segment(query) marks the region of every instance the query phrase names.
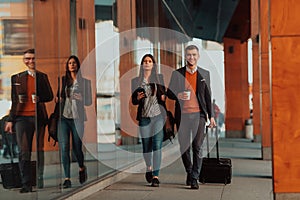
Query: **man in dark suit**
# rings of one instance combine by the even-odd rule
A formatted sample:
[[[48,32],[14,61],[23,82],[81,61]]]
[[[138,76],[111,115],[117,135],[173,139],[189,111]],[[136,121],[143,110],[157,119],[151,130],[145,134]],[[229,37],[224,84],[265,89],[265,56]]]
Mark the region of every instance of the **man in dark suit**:
[[[35,53],[34,49],[29,49],[24,52],[23,61],[27,68],[27,70],[11,76],[11,99],[12,103],[8,119],[4,130],[10,133],[16,132],[17,143],[20,149],[19,158],[19,167],[21,172],[22,184],[21,193],[32,192],[31,177],[31,160],[32,144],[34,133],[36,130],[37,142],[37,153],[38,173],[37,171],[38,179],[38,188],[43,188],[44,155],[44,141],[45,127],[47,123],[48,117],[45,105],[45,102],[50,102],[53,98],[53,92],[46,74],[36,70],[35,63]]]
[[[210,79],[210,75],[208,71],[196,66],[200,56],[198,47],[194,45],[190,45],[185,50],[185,57],[187,65],[173,72],[171,78],[167,93],[168,98],[175,100],[175,122],[177,127],[181,156],[187,175],[186,184],[191,186],[191,189],[199,189],[198,180],[202,164],[202,142],[203,144],[205,126],[206,122],[210,122],[210,127],[216,126],[213,114],[211,98]],[[191,135],[192,137],[192,159],[190,153],[190,147]]]

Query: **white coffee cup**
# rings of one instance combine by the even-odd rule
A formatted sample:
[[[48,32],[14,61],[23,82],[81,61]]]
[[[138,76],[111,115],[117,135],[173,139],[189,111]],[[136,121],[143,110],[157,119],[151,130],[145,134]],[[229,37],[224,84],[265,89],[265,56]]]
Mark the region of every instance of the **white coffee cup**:
[[[26,95],[24,94],[19,94],[18,97],[19,99],[19,103],[25,103],[26,101]]]
[[[190,100],[190,95],[191,91],[190,90],[185,90],[184,93],[184,95],[187,97],[183,100]]]
[[[35,103],[36,103],[36,95],[34,94],[32,94],[32,102]]]

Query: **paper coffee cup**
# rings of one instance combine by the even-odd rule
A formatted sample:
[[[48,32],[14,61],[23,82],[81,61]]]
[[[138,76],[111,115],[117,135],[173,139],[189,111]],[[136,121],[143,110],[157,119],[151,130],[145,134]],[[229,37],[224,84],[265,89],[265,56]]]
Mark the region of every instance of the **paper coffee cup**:
[[[20,94],[19,96],[18,94],[19,102],[20,103],[25,103],[26,101],[26,95],[24,94]]]
[[[185,90],[184,93],[186,97],[185,100],[190,100],[190,90]]]
[[[36,103],[36,95],[34,94],[32,94],[32,102],[35,103]]]

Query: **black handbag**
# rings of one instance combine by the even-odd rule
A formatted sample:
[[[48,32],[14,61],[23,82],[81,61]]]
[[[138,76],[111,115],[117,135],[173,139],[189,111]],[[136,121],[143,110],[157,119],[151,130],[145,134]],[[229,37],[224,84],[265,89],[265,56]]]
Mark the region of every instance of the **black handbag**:
[[[174,130],[175,120],[172,113],[171,112],[167,110],[166,115],[167,113],[166,121],[164,125],[164,136],[163,141],[170,140],[172,143],[172,140],[175,136]]]
[[[56,103],[54,111],[50,116],[48,120],[48,142],[50,142],[50,138],[52,138],[54,141],[54,145],[52,146],[55,146],[58,141],[58,129],[59,113],[59,105],[60,104]]]
[[[55,105],[54,111],[50,116],[48,120],[48,142],[50,142],[50,138],[51,138],[55,141],[54,142],[53,146],[55,146],[58,141],[58,128],[59,116],[60,114],[59,109],[60,103],[57,102]],[[60,79],[58,76],[58,87],[57,94],[59,94],[60,90]]]

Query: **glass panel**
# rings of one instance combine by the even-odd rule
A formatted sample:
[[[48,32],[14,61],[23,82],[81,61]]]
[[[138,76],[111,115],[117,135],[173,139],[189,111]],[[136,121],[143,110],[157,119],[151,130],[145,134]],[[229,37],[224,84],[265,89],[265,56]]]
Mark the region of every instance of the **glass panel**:
[[[84,125],[82,144],[67,146],[66,155],[70,155],[70,170],[71,188],[62,188],[58,186],[65,181],[67,175],[63,166],[61,149],[63,145],[57,143],[54,147],[54,140],[48,137],[48,126],[44,133],[44,138],[38,138],[34,135],[31,160],[38,161],[36,168],[37,186],[33,186],[34,193],[29,194],[28,198],[46,199],[69,195],[82,187],[78,179],[79,173],[79,158],[74,151],[78,146],[83,152],[84,164],[87,168],[88,179],[85,185],[118,170],[134,173],[145,173],[145,164],[142,151],[141,138],[136,120],[137,108],[131,101],[131,80],[139,75],[141,60],[144,55],[149,53],[153,55],[158,65],[158,72],[164,75],[165,84],[168,85],[172,71],[184,66],[184,47],[190,42],[199,45],[201,52],[200,66],[210,69],[213,95],[222,113],[225,109],[223,68],[216,68],[223,65],[223,58],[222,49],[210,49],[200,40],[193,40],[184,34],[168,29],[152,27],[167,26],[168,16],[154,17],[162,14],[162,2],[157,0],[153,1],[135,1],[137,8],[137,13],[116,13],[117,7],[115,1],[95,1],[96,10],[105,10],[102,18],[127,19],[128,15],[137,16],[137,19],[129,19],[137,23],[137,28],[130,30],[119,22],[108,20],[95,22],[91,13],[95,11],[95,5],[90,5],[91,1],[81,0],[63,1],[59,0],[45,1],[21,0],[2,0],[0,4],[0,74],[0,89],[1,117],[7,115],[11,105],[11,75],[27,69],[24,64],[23,53],[25,49],[35,48],[35,55],[36,69],[47,75],[54,98],[47,99],[47,89],[43,80],[36,81],[36,94],[44,104],[37,103],[44,106],[49,117],[54,110],[56,96],[68,101],[67,105],[57,107],[60,111],[58,128],[62,142],[62,133],[72,133],[63,129],[71,124],[78,131]],[[79,91],[75,92],[75,85],[66,88],[62,81],[62,77],[66,75],[67,62],[70,55],[76,55],[81,63],[80,72],[82,76],[87,79],[84,83],[78,80]],[[163,156],[162,167],[166,166],[179,157],[176,153],[179,148],[176,143],[172,144],[167,141],[163,143]],[[10,190],[0,188],[0,196],[7,195],[7,198],[19,197],[20,193],[16,189]],[[2,145],[0,163],[9,163],[7,156],[7,146]],[[78,124],[76,120],[68,120],[67,117],[74,118],[74,110],[83,111],[76,117],[87,120]],[[78,108],[77,100],[72,99],[74,94],[79,93],[77,98],[82,99],[85,105]],[[36,113],[35,127],[42,120],[40,114]],[[43,188],[38,188],[39,178],[43,177]],[[171,102],[166,102],[169,110],[175,109]],[[177,155],[171,159],[164,154],[171,153]],[[87,83],[91,84],[91,96],[88,92]],[[75,136],[66,139],[70,142]],[[212,61],[212,57],[221,59]],[[109,6],[114,10],[109,13]],[[73,111],[68,113],[66,107]],[[14,158],[14,162],[18,162],[18,158]],[[18,152],[15,144],[13,149]],[[41,143],[44,148],[38,148]],[[77,109],[72,109],[75,104]],[[44,163],[44,168],[39,164]],[[165,21],[159,21],[165,17]],[[28,61],[33,61],[28,57]]]
[[[45,104],[49,115],[54,112],[56,104],[58,102],[58,142],[54,147],[52,138],[49,143],[46,137],[45,146],[44,190],[38,190],[39,198],[63,196],[68,196],[71,192],[82,189],[82,186],[91,182],[98,178],[98,173],[99,163],[95,154],[97,150],[96,132],[97,128],[96,119],[96,97],[95,93],[96,89],[94,67],[95,59],[89,45],[89,41],[93,41],[94,33],[87,27],[94,26],[94,21],[89,11],[94,10],[94,5],[92,1],[57,1],[35,1],[35,41],[37,52],[37,69],[47,74],[54,94],[54,98]],[[42,13],[50,13],[45,17]]]
[[[108,173],[116,170],[118,165],[116,157],[117,157],[117,151],[118,147],[121,143],[120,133],[120,109],[119,86],[119,69],[118,40],[119,34],[115,30],[112,21],[100,21],[95,23],[96,31],[95,29],[96,37],[96,48],[95,50],[96,58],[97,102],[97,132],[98,150],[97,157],[99,161],[99,175]]]
[[[0,160],[1,180],[2,184],[0,188],[0,194],[1,198],[6,199],[20,198],[20,192],[29,192],[31,189],[30,185],[35,185],[36,181],[34,177],[36,177],[37,165],[36,163],[37,159],[35,145],[32,150],[32,156],[25,146],[26,141],[35,143],[35,139],[31,139],[28,133],[27,140],[22,134],[22,128],[30,129],[34,130],[35,126],[35,117],[34,104],[30,95],[35,92],[34,83],[34,79],[31,79],[31,92],[23,89],[22,72],[28,70],[26,64],[34,62],[34,54],[27,55],[30,57],[23,57],[23,52],[27,49],[34,48],[33,43],[32,18],[33,13],[31,0],[5,0],[0,2],[0,66],[0,101],[1,111],[0,115],[1,121],[1,153]],[[24,118],[15,116],[20,114],[20,107],[29,101],[30,106],[26,107],[26,113],[32,117],[26,117],[27,123],[24,124]],[[26,198],[37,198],[38,193],[31,193]],[[21,177],[19,163],[23,172]],[[25,110],[22,111],[24,116]],[[23,142],[21,147],[20,141]],[[18,73],[20,75],[13,76]],[[12,131],[12,134],[7,133]],[[12,100],[14,103],[12,107]],[[25,182],[27,184],[21,184]]]

